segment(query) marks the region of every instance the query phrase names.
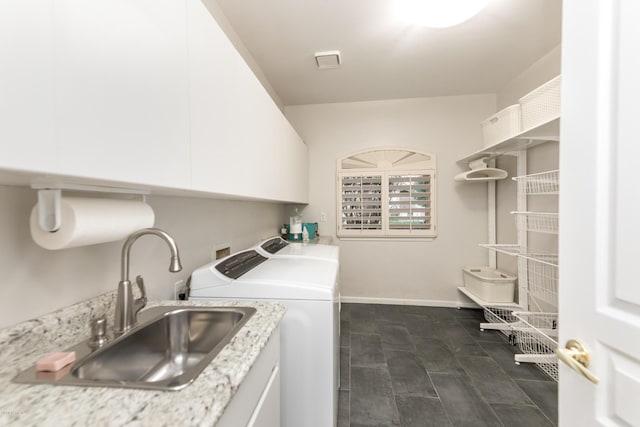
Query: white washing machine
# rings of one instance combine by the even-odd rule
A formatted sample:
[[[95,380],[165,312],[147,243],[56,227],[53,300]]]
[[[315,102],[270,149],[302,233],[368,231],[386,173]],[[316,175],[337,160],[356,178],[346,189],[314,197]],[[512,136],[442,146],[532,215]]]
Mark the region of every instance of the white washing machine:
[[[279,302],[288,309],[281,323],[281,424],[285,427],[327,427],[337,425],[339,374],[339,302],[337,286],[338,266],[336,262],[313,259],[298,259],[285,257],[271,258],[264,257],[254,250],[247,250],[199,268],[192,273],[190,284],[190,300],[255,300]]]
[[[314,259],[339,262],[339,246],[324,244],[313,242],[288,242],[280,237],[273,237],[260,243],[253,248],[262,255],[269,258],[276,257],[288,257]]]

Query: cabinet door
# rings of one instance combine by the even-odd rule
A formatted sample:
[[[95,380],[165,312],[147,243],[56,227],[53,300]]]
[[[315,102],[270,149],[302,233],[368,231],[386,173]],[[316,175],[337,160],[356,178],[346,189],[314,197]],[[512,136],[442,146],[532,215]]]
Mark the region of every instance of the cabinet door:
[[[188,93],[186,56],[186,2],[171,0],[56,0],[55,5],[55,51],[56,55],[55,104],[54,108],[61,172],[71,175],[172,187],[189,188]]]
[[[192,164],[192,181],[194,190],[275,200],[307,202],[307,151],[305,145],[282,114],[201,1],[189,0],[188,22]]]
[[[57,167],[53,117],[53,3],[49,0],[6,0],[0,2],[0,114],[0,167],[11,169],[49,171],[55,171]]]
[[[268,383],[247,425],[249,427],[275,427],[280,426],[280,373],[279,366],[275,366]]]
[[[280,355],[280,332],[278,328],[273,333],[269,341],[262,351],[225,409],[224,413],[218,421],[215,427],[261,426],[280,427],[280,371],[279,367]]]

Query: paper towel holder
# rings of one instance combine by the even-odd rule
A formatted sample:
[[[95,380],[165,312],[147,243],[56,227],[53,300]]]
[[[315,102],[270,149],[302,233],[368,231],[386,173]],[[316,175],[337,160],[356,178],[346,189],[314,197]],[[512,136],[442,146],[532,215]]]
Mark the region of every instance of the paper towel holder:
[[[149,191],[145,190],[127,189],[122,188],[76,184],[32,184],[31,187],[38,191],[38,203],[39,209],[38,213],[39,219],[39,225],[44,231],[55,232],[59,230],[61,226],[61,206],[62,190],[69,190],[85,192],[111,193],[137,195],[141,195],[144,202]]]
[[[39,220],[39,224],[42,229],[49,232],[54,232],[58,231],[61,225],[61,189],[42,189],[38,191]]]

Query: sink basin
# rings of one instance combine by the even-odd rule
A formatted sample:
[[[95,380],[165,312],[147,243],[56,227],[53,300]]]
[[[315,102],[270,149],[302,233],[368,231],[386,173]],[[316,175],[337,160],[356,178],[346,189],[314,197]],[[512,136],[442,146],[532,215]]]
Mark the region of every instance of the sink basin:
[[[32,368],[19,374],[13,381],[32,383],[49,383],[65,385],[117,387],[170,390],[179,390],[190,384],[214,358],[257,310],[253,308],[239,307],[204,307],[167,306],[151,308],[140,313],[139,325],[126,334],[106,344],[98,350],[92,351],[86,341],[66,351],[76,351],[77,361],[62,372],[37,372]]]

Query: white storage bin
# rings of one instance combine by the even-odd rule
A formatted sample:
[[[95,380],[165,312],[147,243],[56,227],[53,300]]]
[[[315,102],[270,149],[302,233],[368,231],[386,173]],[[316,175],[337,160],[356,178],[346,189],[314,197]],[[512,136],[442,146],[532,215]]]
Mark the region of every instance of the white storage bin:
[[[514,300],[514,293],[516,277],[508,275],[490,267],[464,267],[463,272],[464,286],[472,293],[488,303],[512,303]]]
[[[521,132],[521,108],[519,104],[514,104],[500,111],[482,122],[481,124],[483,135],[483,144],[485,148],[513,137]]]
[[[561,76],[556,77],[521,98],[519,102],[521,106],[522,122],[522,130],[528,130],[552,120],[560,117],[560,98]]]

